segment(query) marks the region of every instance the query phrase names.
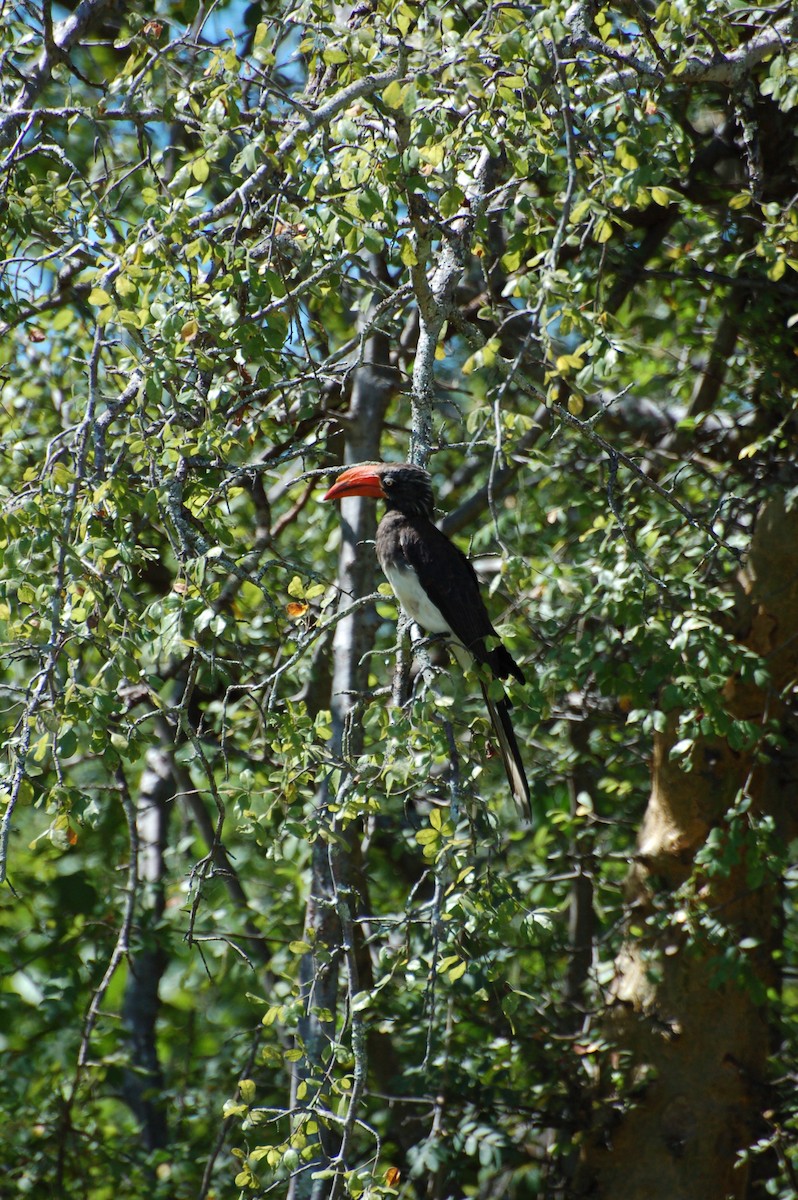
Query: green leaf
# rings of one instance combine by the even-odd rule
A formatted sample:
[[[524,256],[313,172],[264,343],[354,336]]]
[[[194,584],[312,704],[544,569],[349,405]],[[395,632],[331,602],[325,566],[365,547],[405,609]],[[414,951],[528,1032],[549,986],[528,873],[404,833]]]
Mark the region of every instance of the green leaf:
[[[57,487],[64,489],[68,488],[74,482],[75,476],[73,471],[64,462],[56,462],[52,469],[52,478]]]
[[[440,214],[443,218],[447,219],[459,212],[463,204],[465,198],[465,194],[461,188],[455,186],[448,189],[442,194],[438,205]]]
[[[307,942],[300,940],[294,940],[290,942],[288,947],[292,954],[301,955],[311,952],[312,948]]]

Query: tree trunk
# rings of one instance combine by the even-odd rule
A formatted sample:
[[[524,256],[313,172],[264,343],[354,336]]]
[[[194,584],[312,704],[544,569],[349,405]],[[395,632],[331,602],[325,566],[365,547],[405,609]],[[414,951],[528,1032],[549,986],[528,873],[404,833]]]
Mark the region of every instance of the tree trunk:
[[[335,1036],[342,937],[335,900],[336,890],[348,887],[355,873],[354,862],[358,856],[358,830],[351,826],[344,834],[318,835],[313,846],[311,882],[304,927],[312,934],[315,951],[305,955],[300,966],[300,981],[307,1008],[298,1026],[305,1057],[297,1063],[292,1086],[292,1112],[300,1111],[318,1093]],[[330,706],[333,735],[330,745],[334,757],[343,760],[358,753],[362,740],[356,719],[357,697],[368,684],[368,653],[373,641],[374,625],[372,612],[364,607],[356,610],[336,624],[332,649],[333,662]],[[369,363],[356,373],[350,406],[345,461],[351,463],[378,458],[385,410],[394,385],[391,375],[378,369],[388,359],[387,339],[380,336],[369,339],[366,352]],[[374,502],[351,496],[341,501],[342,538],[337,576],[342,608],[374,590],[375,560],[372,548],[362,543],[374,539],[376,514]],[[309,1170],[292,1178],[289,1200],[323,1196],[331,1188],[328,1178],[311,1182]],[[330,1161],[341,1137],[320,1125],[317,1167]],[[323,822],[330,800],[329,779],[323,779],[316,800]]]
[[[142,1141],[146,1150],[151,1151],[165,1147],[168,1140],[166,1109],[163,1097],[163,1076],[157,1048],[156,1026],[159,1009],[159,985],[166,963],[166,955],[156,928],[164,912],[164,852],[167,842],[168,807],[174,796],[174,783],[169,756],[163,750],[154,748],[148,752],[146,767],[142,775],[136,809],[136,819],[139,836],[139,872],[141,896],[138,924],[141,944],[130,956],[121,1018],[128,1034],[130,1061],[124,1072],[123,1096],[141,1125]]]
[[[717,736],[696,739],[687,771],[671,752],[678,738],[675,716],[655,741],[651,793],[640,836],[638,858],[629,882],[632,917],[627,942],[616,964],[609,1025],[616,1090],[603,1085],[601,1107],[587,1141],[576,1181],[576,1194],[627,1200],[738,1200],[751,1195],[748,1164],[739,1154],[761,1136],[767,1066],[774,1031],[767,999],[780,984],[774,959],[780,932],[779,852],[795,834],[796,718],[788,702],[798,665],[798,511],[774,498],[760,514],[734,612],[733,638],[766,660],[771,675],[768,682],[742,671],[728,679],[722,699],[731,718],[776,726],[780,740],[738,750]],[[772,823],[771,854],[761,850],[763,821]],[[617,1088],[619,1069],[625,1084]]]

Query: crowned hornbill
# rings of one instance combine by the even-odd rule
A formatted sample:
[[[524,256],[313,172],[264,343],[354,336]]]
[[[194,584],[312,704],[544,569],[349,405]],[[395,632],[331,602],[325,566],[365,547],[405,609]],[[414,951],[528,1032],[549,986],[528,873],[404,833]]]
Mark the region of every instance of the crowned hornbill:
[[[429,472],[412,464],[359,464],[345,470],[323,497],[326,501],[351,495],[385,499],[387,508],[375,534],[377,559],[405,613],[430,634],[448,634],[454,653],[464,670],[474,662],[486,666],[500,680],[512,675],[522,683],[525,676],[495,632],[480,594],[476,572],[467,558],[433,523],[433,496]],[[509,714],[510,702],[506,696],[493,700],[483,679],[479,681],[500,748],[514,798],[525,817],[530,811],[530,794],[521,756]]]

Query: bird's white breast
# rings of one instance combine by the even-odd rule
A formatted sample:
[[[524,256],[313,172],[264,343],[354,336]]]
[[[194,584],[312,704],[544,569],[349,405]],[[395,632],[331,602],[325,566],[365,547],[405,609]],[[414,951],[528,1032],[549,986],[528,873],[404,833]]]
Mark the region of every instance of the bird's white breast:
[[[408,616],[429,634],[447,634],[451,640],[450,647],[462,669],[467,671],[473,660],[471,654],[454,633],[438,608],[431,600],[421,585],[415,572],[411,569],[382,563],[383,570],[402,608]]]
[[[446,633],[452,636],[452,630],[437,607],[432,602],[422,587],[415,572],[411,569],[405,569],[392,565],[383,564],[383,570],[400,604],[408,616],[415,621],[426,631],[431,634]]]

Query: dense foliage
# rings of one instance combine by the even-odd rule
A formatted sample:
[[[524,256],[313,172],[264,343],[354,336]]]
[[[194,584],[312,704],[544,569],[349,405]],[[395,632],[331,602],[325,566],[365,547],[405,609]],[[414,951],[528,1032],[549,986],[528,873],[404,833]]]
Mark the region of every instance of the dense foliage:
[[[0,1045],[3,1051],[4,1194],[102,1197],[248,1195],[565,1196],[597,1111],[627,1112],[645,1070],[617,1049],[607,1017],[621,947],[681,920],[716,947],[714,987],[733,982],[766,1006],[775,1051],[751,1136],[750,1194],[795,1196],[795,1103],[784,1083],[796,1031],[789,1015],[794,938],[789,814],[758,809],[738,790],[682,883],[641,916],[623,889],[650,787],[652,739],[669,731],[669,755],[687,771],[707,738],[764,765],[786,745],[778,698],[756,710],[728,704],[728,680],[767,692],[772,664],[741,626],[738,576],[763,504],[795,489],[798,41],[788,5],[686,0],[541,6],[372,0],[342,11],[320,1],[204,7],[163,1],[144,11],[88,0],[72,10],[5,4],[2,25],[0,363],[2,417],[0,675],[6,753],[0,852]],[[491,608],[529,680],[512,693],[533,793],[535,829],[519,826],[474,686],[428,648],[410,682],[407,638],[386,584],[368,604],[340,594],[338,511],[318,502],[335,466],[369,433],[382,458],[429,463],[446,529],[482,561]],[[701,879],[742,855],[780,885],[778,962],[760,969],[701,894]],[[356,694],[341,697],[330,684],[334,630],[359,620],[369,644]],[[352,399],[357,389],[378,402],[367,417]],[[332,890],[319,902],[313,884],[325,873]]]

